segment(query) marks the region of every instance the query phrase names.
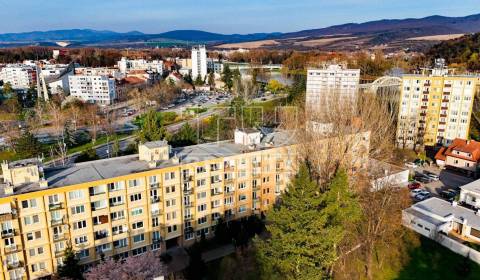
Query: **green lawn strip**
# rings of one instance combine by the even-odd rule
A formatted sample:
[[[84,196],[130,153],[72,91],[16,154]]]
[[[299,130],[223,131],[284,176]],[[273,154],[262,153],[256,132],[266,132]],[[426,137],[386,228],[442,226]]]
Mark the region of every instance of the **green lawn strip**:
[[[480,279],[480,265],[473,262],[460,255],[455,253],[432,240],[421,237],[421,246],[412,249],[410,253],[410,260],[395,279],[399,280],[422,279],[436,280],[461,279]]]

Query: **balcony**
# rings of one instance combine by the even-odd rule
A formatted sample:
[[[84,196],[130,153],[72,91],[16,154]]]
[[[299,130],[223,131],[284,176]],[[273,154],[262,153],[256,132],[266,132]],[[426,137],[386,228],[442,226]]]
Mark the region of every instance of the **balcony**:
[[[186,221],[192,221],[193,220],[193,216],[191,215],[185,215],[187,216],[183,216],[183,220]]]
[[[161,211],[162,210],[155,210],[151,211],[151,214],[153,217],[158,216],[162,214]]]
[[[51,211],[56,210],[63,209],[63,203],[61,202],[57,202],[59,203],[53,203],[49,204],[49,210]]]
[[[445,114],[439,114],[441,115],[439,116],[444,118],[448,116]]]
[[[428,102],[428,98],[423,98],[422,101],[424,102]]]
[[[225,165],[224,167],[224,171],[227,172],[231,172],[235,170],[235,166],[231,165]]]
[[[17,218],[17,213],[15,209],[12,209],[12,211],[8,213],[6,213],[0,214],[0,222],[10,221],[11,220]]]
[[[122,202],[111,202],[109,203],[110,207],[120,206],[124,204],[123,200]]]
[[[450,84],[445,84],[444,86],[445,88],[449,88],[453,86]]]
[[[67,220],[63,217],[59,219],[51,219],[51,226],[55,226],[63,224],[67,221],[64,220]]]
[[[211,192],[211,196],[214,196],[222,194],[223,192],[219,190],[212,189]]]
[[[191,233],[195,231],[194,230],[193,227],[186,227],[184,230],[185,234]]]
[[[16,235],[16,230],[14,229],[8,229],[6,230],[2,230],[1,235],[2,238],[7,238],[12,237]]]
[[[448,107],[441,107],[441,110],[448,110]]]
[[[151,201],[152,205],[154,203],[159,203],[161,201],[160,197],[156,196],[157,197],[151,197]]]
[[[421,109],[427,109],[429,107],[427,106],[421,106]]]
[[[62,251],[55,251],[55,258],[63,257],[65,254],[65,250],[60,250]]]
[[[150,185],[150,189],[156,189],[160,188],[160,184],[158,183],[151,183]]]
[[[94,240],[98,240],[103,239],[108,237],[108,233],[106,232],[96,232],[94,238]]]
[[[442,99],[442,102],[447,103],[450,101],[447,99]]]
[[[152,241],[153,244],[159,244],[163,241],[162,238],[153,238]]]
[[[230,187],[229,189],[225,189],[225,194],[232,194],[236,191],[232,188],[230,190]]]
[[[193,202],[191,202],[185,203],[184,201],[184,208],[189,208],[194,207],[194,206]]]
[[[17,252],[22,250],[22,249],[21,245],[13,244],[12,245],[6,246],[5,245],[4,252],[6,254],[8,254]]]
[[[184,195],[189,195],[193,194],[193,188],[184,188],[183,191]]]
[[[14,261],[16,262],[7,262],[7,269],[10,270],[16,269],[22,267],[23,267],[23,262],[19,261]]]
[[[252,173],[252,177],[255,178],[260,178],[261,177],[261,173]]]
[[[105,191],[89,191],[89,195],[91,196],[95,196],[104,194],[107,192]]]
[[[65,233],[60,233],[56,234],[53,234],[53,239],[54,241],[58,241],[68,239],[68,235]]]
[[[260,167],[261,166],[261,162],[252,162],[252,166],[255,167]]]

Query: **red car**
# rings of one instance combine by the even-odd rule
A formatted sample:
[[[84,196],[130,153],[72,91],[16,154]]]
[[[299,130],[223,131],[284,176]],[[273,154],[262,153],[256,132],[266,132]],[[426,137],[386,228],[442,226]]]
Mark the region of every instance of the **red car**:
[[[412,190],[417,189],[421,187],[421,184],[417,182],[412,182],[414,183],[410,183],[408,186],[409,189]]]

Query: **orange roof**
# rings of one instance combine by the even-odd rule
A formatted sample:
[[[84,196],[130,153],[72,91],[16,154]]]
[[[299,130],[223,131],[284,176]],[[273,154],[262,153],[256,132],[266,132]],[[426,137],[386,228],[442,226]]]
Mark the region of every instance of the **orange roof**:
[[[435,159],[445,161],[447,156],[478,162],[480,159],[480,142],[473,140],[468,140],[457,138],[447,147],[443,147],[439,150],[435,156]],[[470,155],[460,155],[455,153],[456,151],[469,154]]]
[[[132,77],[128,77],[124,78],[124,81],[129,84],[138,84],[145,83],[146,81],[146,80],[133,76]]]
[[[138,70],[131,70],[127,73],[130,74],[145,74],[147,73],[146,70],[140,70],[136,69]]]

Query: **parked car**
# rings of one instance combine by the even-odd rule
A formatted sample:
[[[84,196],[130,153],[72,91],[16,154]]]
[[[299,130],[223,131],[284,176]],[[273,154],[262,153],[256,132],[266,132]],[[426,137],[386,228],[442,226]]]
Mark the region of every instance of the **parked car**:
[[[417,189],[421,187],[421,184],[418,182],[413,182],[409,184],[408,183],[408,188],[411,190]]]
[[[404,164],[406,165],[405,166],[409,168],[417,168],[418,166],[413,162],[408,162]]]
[[[449,191],[441,191],[440,194],[441,197],[445,199],[450,201],[454,199],[456,195],[456,193],[453,193]]]
[[[419,193],[421,194],[417,194],[415,197],[416,200],[418,201],[422,201],[430,197],[431,196],[430,193]]]
[[[420,182],[423,183],[429,183],[433,181],[433,179],[428,177],[424,175],[416,175],[414,178],[415,180]]]
[[[410,194],[411,197],[414,197],[422,192],[422,189],[415,189],[411,191]]]
[[[436,181],[439,180],[439,176],[436,174],[432,172],[425,170],[424,169],[423,174],[426,176]]]

